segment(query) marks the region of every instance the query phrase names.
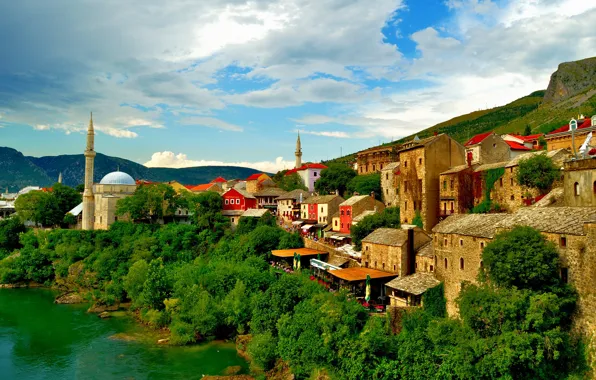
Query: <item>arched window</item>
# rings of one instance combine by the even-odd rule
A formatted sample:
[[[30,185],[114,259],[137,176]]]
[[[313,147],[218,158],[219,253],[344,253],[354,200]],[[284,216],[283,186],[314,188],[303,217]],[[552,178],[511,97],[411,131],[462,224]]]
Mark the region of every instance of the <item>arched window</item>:
[[[446,270],[448,266],[448,261],[446,257],[444,260],[444,265]]]
[[[513,201],[514,199],[515,201],[515,199],[514,195],[511,195],[510,199]]]
[[[580,192],[579,188],[579,184],[580,183],[576,182],[574,184],[574,194],[575,196],[579,196]]]
[[[596,181],[594,181],[593,186],[593,193],[596,194]]]
[[[462,257],[460,257],[460,270],[464,270],[464,258]]]

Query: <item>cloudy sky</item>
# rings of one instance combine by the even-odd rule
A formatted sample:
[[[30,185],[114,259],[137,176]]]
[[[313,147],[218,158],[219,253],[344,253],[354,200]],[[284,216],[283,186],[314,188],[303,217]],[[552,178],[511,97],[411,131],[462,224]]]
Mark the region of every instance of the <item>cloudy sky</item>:
[[[85,145],[84,134],[90,111],[94,112],[97,151],[154,166],[178,167],[230,163],[272,171],[292,166],[296,131],[301,131],[305,161],[320,161],[401,137],[463,113],[506,103],[547,86],[549,77],[560,62],[596,56],[596,2],[584,0],[200,0],[21,0],[0,2],[0,146],[10,146],[32,156],[82,153]]]

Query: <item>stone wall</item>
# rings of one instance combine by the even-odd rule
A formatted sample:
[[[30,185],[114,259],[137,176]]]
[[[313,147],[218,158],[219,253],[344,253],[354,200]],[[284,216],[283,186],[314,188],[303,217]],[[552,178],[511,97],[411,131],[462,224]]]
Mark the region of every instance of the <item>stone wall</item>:
[[[384,204],[388,207],[394,207],[399,206],[399,199],[397,177],[394,171],[399,169],[397,168],[395,169],[384,169],[381,174],[381,185],[382,193]]]
[[[511,158],[510,155],[511,151],[509,146],[499,135],[491,134],[483,140],[480,144],[479,155],[479,159],[477,163],[482,164],[486,164],[507,161]]]
[[[406,274],[407,258],[407,243],[400,247],[362,242],[362,262],[364,267],[376,269],[404,276]]]
[[[424,156],[424,147],[409,150],[399,153],[400,161],[400,171],[398,189],[399,187],[400,213],[400,219],[403,224],[410,224],[416,215],[416,210],[420,210],[421,215],[424,221],[427,213],[423,189],[424,190],[426,171]]]
[[[348,255],[337,250],[333,247],[323,243],[312,240],[307,238],[303,238],[305,248],[309,248],[329,253],[329,258],[339,257],[349,260],[348,267],[361,267],[360,263],[355,259]]]
[[[584,160],[569,161],[564,164],[564,178],[563,182],[564,188],[564,198],[566,206],[579,207],[583,206],[592,207],[596,207],[596,159],[582,159]]]
[[[363,175],[380,172],[387,165],[395,160],[395,147],[391,146],[381,146],[372,148],[359,152],[357,155],[358,174]]]

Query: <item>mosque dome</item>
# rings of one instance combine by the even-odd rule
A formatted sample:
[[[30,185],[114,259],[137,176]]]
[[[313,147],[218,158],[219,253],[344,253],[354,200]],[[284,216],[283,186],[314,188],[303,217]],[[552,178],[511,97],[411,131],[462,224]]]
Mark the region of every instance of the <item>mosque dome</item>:
[[[116,171],[117,172],[112,172],[106,175],[101,179],[100,184],[113,185],[136,185],[135,180],[131,176],[124,172]]]

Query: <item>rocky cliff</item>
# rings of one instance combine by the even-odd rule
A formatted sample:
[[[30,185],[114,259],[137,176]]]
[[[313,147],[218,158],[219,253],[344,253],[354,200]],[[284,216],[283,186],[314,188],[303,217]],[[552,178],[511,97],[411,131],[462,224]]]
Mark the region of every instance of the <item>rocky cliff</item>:
[[[569,98],[596,88],[596,57],[578,61],[561,63],[552,75],[546,92],[544,98],[544,103],[558,103]]]

